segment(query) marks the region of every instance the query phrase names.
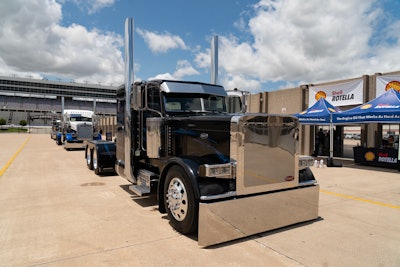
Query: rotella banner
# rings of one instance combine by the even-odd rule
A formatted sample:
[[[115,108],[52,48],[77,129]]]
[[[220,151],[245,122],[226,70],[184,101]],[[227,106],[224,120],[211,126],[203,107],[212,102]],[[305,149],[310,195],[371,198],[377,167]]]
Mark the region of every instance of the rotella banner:
[[[325,98],[334,106],[338,106],[357,105],[363,103],[363,79],[357,79],[348,82],[337,84],[321,86],[313,86],[309,87],[309,106],[313,105],[321,97]]]

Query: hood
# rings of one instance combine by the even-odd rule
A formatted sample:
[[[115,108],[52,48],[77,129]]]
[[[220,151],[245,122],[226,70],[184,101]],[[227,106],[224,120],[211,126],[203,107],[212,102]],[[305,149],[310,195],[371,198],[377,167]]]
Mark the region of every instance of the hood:
[[[201,161],[219,163],[225,163],[230,161],[230,130],[231,116],[209,115],[211,116],[199,116],[177,117],[170,118],[171,133],[176,137],[171,140],[176,140],[174,147],[175,153],[194,158],[201,162]]]
[[[69,122],[70,128],[75,131],[77,131],[78,126],[81,125],[87,125],[91,127],[92,127],[92,122],[88,122],[76,121],[72,121],[74,122]]]

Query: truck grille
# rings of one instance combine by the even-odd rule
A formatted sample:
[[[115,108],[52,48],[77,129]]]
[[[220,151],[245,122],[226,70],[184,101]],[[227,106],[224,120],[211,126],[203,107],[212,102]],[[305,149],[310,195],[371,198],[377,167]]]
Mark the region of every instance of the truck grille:
[[[92,125],[90,124],[80,124],[78,125],[77,126],[77,138],[81,140],[88,140],[93,138],[93,134]]]
[[[294,187],[298,185],[298,173],[296,165],[298,141],[297,142],[298,123],[297,119],[291,116],[259,114],[254,115],[233,116],[231,123],[231,158],[236,160],[237,191],[238,195],[279,190]]]

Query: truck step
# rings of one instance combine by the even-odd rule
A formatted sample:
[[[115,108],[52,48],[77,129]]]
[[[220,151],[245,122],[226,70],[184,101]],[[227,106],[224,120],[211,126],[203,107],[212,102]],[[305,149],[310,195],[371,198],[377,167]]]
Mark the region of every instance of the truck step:
[[[151,182],[158,179],[157,175],[150,171],[149,170],[141,169],[139,172],[137,179],[137,184],[131,185],[129,188],[130,190],[139,196],[142,196],[150,193],[151,191]]]
[[[149,187],[145,185],[131,185],[130,187],[129,185],[129,190],[133,192],[137,195],[139,196],[143,196],[149,194],[150,192],[150,187]]]

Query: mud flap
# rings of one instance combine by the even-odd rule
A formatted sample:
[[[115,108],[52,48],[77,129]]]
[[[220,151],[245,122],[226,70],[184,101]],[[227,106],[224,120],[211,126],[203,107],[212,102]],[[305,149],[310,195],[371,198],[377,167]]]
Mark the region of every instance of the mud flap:
[[[307,187],[299,188],[253,196],[211,203],[200,203],[199,208],[199,217],[198,244],[204,247],[236,239],[275,229],[290,225],[315,219],[318,217],[319,195],[319,184]]]

